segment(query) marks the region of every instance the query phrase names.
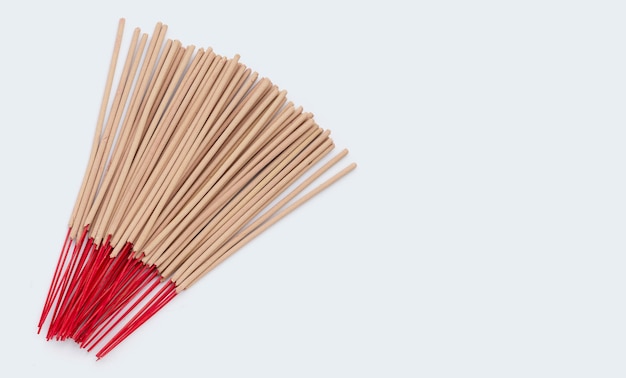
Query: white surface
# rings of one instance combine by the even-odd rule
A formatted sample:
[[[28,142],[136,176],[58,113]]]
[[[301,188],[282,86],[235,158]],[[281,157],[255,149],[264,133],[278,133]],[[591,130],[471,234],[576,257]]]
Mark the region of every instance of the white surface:
[[[311,2],[302,6],[292,2],[146,2],[108,1],[101,4],[23,1],[0,4],[2,55],[0,75],[0,164],[2,177],[0,215],[3,245],[2,297],[0,317],[0,375],[72,377],[155,376],[286,377],[622,377],[626,375],[625,269],[626,187],[625,177],[626,30],[624,2],[587,1],[466,2],[462,1],[418,2],[383,1],[376,5]],[[150,33],[157,20],[169,24],[169,36],[228,55],[240,52],[243,62],[289,91],[289,98],[316,114],[319,124],[332,130],[338,145],[348,147],[359,168],[355,173],[266,233],[173,302],[101,362],[70,343],[46,342],[35,328],[88,155],[118,17],[126,17],[128,29],[138,25]]]

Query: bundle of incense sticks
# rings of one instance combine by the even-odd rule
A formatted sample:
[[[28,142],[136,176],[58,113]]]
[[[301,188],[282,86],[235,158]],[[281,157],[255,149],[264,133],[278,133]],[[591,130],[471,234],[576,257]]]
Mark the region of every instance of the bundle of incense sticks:
[[[89,160],[38,326],[40,331],[49,318],[47,339],[73,340],[89,351],[98,348],[97,357],[102,358],[170,301],[259,234],[355,168],[354,163],[348,165],[314,188],[307,189],[347,155],[346,149],[331,157],[334,145],[327,131],[320,128],[309,113],[287,101],[286,93],[239,62],[238,55],[231,59],[217,55],[210,49],[197,49],[165,38],[167,27],[158,22],[151,37],[135,28],[131,39],[116,91],[111,94],[123,38],[124,22],[122,18],[119,25]]]

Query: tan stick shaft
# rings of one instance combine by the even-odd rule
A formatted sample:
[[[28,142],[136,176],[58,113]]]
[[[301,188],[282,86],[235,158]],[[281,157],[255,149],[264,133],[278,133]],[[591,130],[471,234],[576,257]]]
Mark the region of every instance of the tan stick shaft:
[[[201,176],[193,181],[191,190],[183,190],[184,181],[180,181],[175,192],[174,197],[169,199],[164,210],[159,215],[155,223],[157,226],[150,233],[157,234],[163,231],[164,227],[172,221],[174,214],[179,212],[193,198],[197,195],[203,186],[216,171],[215,159],[212,158],[216,152],[214,147],[217,137],[223,134],[224,130],[230,125],[235,115],[239,113],[237,109],[241,109],[248,102],[241,100],[255,79],[250,80],[247,76],[242,82],[237,84],[238,90],[229,101],[229,105],[222,113],[217,121],[210,126],[209,133],[205,138],[203,143],[204,147],[196,156],[182,177],[188,177],[192,175],[194,170],[205,166],[209,157],[213,163],[201,171]],[[210,117],[207,123],[211,124],[213,121]],[[256,78],[256,72],[251,77]],[[246,77],[249,70],[246,70]]]
[[[218,127],[214,124],[215,118],[225,110],[226,105],[231,106],[238,90],[244,85],[251,71],[247,69],[243,65],[239,65],[237,72],[231,83],[224,93],[221,100],[209,117],[205,126],[208,135],[204,136],[198,147],[197,152],[190,156],[185,168],[181,167],[184,172],[181,177],[188,177],[188,180],[181,180],[174,184],[171,189],[165,196],[169,199],[165,204],[165,208],[158,212],[160,213],[155,224],[161,225],[170,213],[173,206],[177,206],[182,196],[187,190],[182,188],[185,183],[191,180],[195,183],[199,183],[200,178],[196,177],[195,179],[191,177],[196,169],[201,166],[201,162],[212,146],[209,137],[210,133]],[[203,174],[208,174],[208,170],[203,170]]]
[[[150,239],[156,243],[160,243],[166,238],[171,235],[172,231],[182,223],[180,222],[187,217],[190,219],[197,215],[201,208],[194,210],[197,204],[201,202],[202,209],[209,200],[203,199],[207,196],[201,196],[186,206],[180,214],[175,218],[174,222],[167,226],[160,235]],[[246,113],[256,105],[256,101],[264,95],[265,91],[270,85],[269,80],[262,79],[257,85],[250,96],[251,97],[249,102],[235,120],[232,128],[222,134],[219,141],[215,144],[214,148],[217,149],[223,144],[238,125],[240,120],[244,118]],[[222,188],[213,186],[217,183],[222,176],[230,167],[230,166],[238,156],[233,155],[230,162],[222,166],[218,172],[211,181],[207,185],[207,191],[213,190],[213,196]],[[144,234],[144,240],[138,239],[137,244],[137,250],[142,252],[149,249],[143,245],[147,240],[149,235]],[[152,217],[156,218],[159,215],[153,213]],[[206,156],[210,159],[210,156]]]
[[[137,170],[146,170],[146,163],[142,157],[142,151],[152,144],[151,137],[158,119],[166,109],[165,104],[169,101],[165,101],[166,94],[172,94],[165,91],[172,86],[171,83],[186,50],[176,43],[174,43],[170,50],[164,50],[162,58],[154,73],[155,77],[146,93],[157,94],[151,111],[148,106],[144,107],[142,118],[146,120],[142,128],[141,119],[133,126],[135,135],[135,140],[139,140],[139,144],[130,163],[130,167],[125,179],[118,188],[121,194],[113,204],[113,210],[109,213],[108,223],[104,229],[107,234],[112,234],[117,229],[120,217],[127,214],[128,204],[128,197],[130,197],[136,188],[136,182],[139,178],[141,174],[136,174]],[[161,82],[157,79],[162,76],[166,77]],[[173,60],[167,59],[173,55]],[[157,108],[156,104],[160,104]],[[148,113],[147,117],[144,116]]]
[[[160,24],[156,25],[154,34],[143,57],[148,34],[144,34],[139,47],[132,62],[132,73],[123,95],[121,106],[114,120],[115,127],[119,129],[112,155],[102,180],[101,188],[88,215],[88,219],[94,221],[96,227],[95,231],[100,240],[103,236],[102,223],[107,221],[104,217],[109,201],[120,178],[119,174],[123,163],[127,158],[129,154],[128,146],[133,135],[133,127],[136,123],[137,112],[140,105],[144,90],[147,83],[147,73],[151,68],[154,61],[154,51],[162,42],[165,26]]]
[[[121,191],[121,195],[113,205],[113,209],[107,224],[103,226],[103,230],[109,235],[115,233],[120,217],[126,215],[128,207],[128,197],[131,197],[137,187],[133,184],[141,175],[136,172],[144,169],[146,163],[143,158],[144,149],[151,144],[151,130],[149,128],[143,130],[143,135],[139,146],[131,163],[129,172],[122,184]],[[140,112],[148,111],[147,124],[152,125],[153,121],[159,116],[157,113],[160,109],[155,106],[167,103],[164,98],[166,93],[165,89],[169,86],[170,82],[173,78],[177,66],[182,58],[184,48],[179,47],[173,62],[169,67],[165,67],[164,59],[161,59],[156,71],[167,70],[167,76],[164,84],[160,89],[154,88],[155,82],[153,81],[150,85],[149,93],[153,90],[158,91],[157,98],[154,106],[150,109],[143,108]],[[141,132],[141,130],[137,130],[134,132]]]
[[[239,183],[235,183],[234,190],[226,191],[214,200],[206,211],[194,221],[172,245],[164,244],[157,249],[158,254],[165,254],[157,260],[151,257],[151,262],[155,263],[162,271],[176,258],[180,259],[178,255],[186,256],[203,243],[214,234],[214,230],[220,226],[223,219],[228,219],[235,214],[231,212],[242,200],[248,197],[250,192],[264,185],[272,174],[276,175],[296,154],[306,149],[310,142],[321,134],[321,128],[313,129],[297,138],[281,150],[277,150],[273,156],[254,167]],[[183,254],[183,249],[189,252]]]
[[[143,113],[131,142],[129,150],[129,155],[123,163],[122,170],[118,176],[119,178],[118,182],[114,189],[110,202],[110,204],[115,204],[122,192],[123,185],[126,179],[137,150],[141,142],[147,123],[149,113],[147,111]],[[170,50],[165,58],[165,65],[168,66],[177,54],[178,46],[180,46],[180,42],[174,42],[174,48],[170,49]],[[147,109],[151,109],[158,94],[158,90],[153,90],[149,95],[147,102]],[[156,79],[156,88],[160,88],[167,75],[167,69],[161,71]],[[114,206],[109,205],[106,210],[104,217],[106,220],[110,219]],[[105,236],[104,232],[101,236]]]
[[[147,223],[143,235],[149,235],[154,228],[159,216],[177,189],[180,191],[181,183],[189,183],[198,177],[186,177],[185,173],[196,155],[203,149],[201,147],[204,140],[204,137],[210,128],[208,121],[202,128],[193,143],[189,148],[181,162],[178,171],[178,177],[170,181],[167,186],[150,219]],[[223,102],[219,99],[225,99],[229,96],[224,95],[228,85],[238,66],[237,60],[231,60],[228,64],[223,75],[218,83],[216,91],[213,94],[213,101],[215,105],[210,106],[213,114],[220,112],[219,105]],[[137,241],[138,248],[141,247],[143,241],[140,236]],[[237,77],[232,82],[237,83],[240,79]],[[243,68],[238,74],[242,76],[244,72]]]
[[[153,172],[159,158],[166,148],[167,142],[175,130],[173,122],[176,113],[187,106],[189,100],[187,95],[193,85],[200,68],[200,63],[204,55],[204,51],[200,51],[192,61],[189,68],[189,74],[184,76],[179,90],[177,90],[171,104],[156,128],[156,134],[153,141],[148,149],[144,151],[143,158],[140,166],[135,167],[135,171],[131,173],[133,179],[125,191],[120,206],[116,211],[111,229],[112,235],[117,235],[124,230],[120,229],[123,218],[135,216],[128,211],[136,201],[141,192],[146,190],[146,184],[149,177]],[[179,73],[178,71],[174,80],[176,80]],[[182,61],[185,62],[185,56]],[[182,63],[179,68],[183,67]]]
[[[251,240],[282,219],[299,207],[330,186],[342,178],[356,168],[356,163],[353,163],[348,166],[283,210],[274,217],[251,231],[229,248],[224,248],[219,255],[217,254],[203,264],[191,275],[177,285],[177,291],[179,292],[189,287],[227,258],[236,252]]]
[[[94,163],[97,167],[96,169],[99,174],[90,177],[85,189],[86,196],[82,197],[90,201],[80,208],[75,220],[74,229],[91,223],[93,219],[86,216],[91,211],[101,182],[106,173],[107,162],[111,153],[111,150],[117,129],[117,126],[126,101],[126,97],[132,83],[133,71],[133,58],[136,53],[137,44],[139,40],[140,30],[136,28],[133,34],[124,66],[108,118],[104,133],[97,151]]]
[[[69,220],[69,226],[73,227],[78,212],[85,212],[80,206],[87,206],[91,199],[84,198],[88,181],[95,181],[95,177],[101,174],[94,166],[98,147],[100,145],[108,103],[112,88],[117,63],[122,41],[125,23],[125,19],[121,18],[119,21],[112,55],[107,76],[105,87],[94,134],[90,156],[77,198],[76,202]]]
[[[262,179],[249,193],[243,193],[239,197],[245,198],[233,200],[224,210],[225,216],[215,222],[216,231],[212,237],[196,237],[186,253],[178,257],[173,266],[168,266],[166,270],[161,270],[164,276],[176,270],[173,277],[175,281],[188,272],[192,271],[224,244],[270,202],[282,193],[296,178],[305,173],[311,162],[333,149],[332,141],[328,137],[328,131],[320,134],[316,133],[302,142],[297,148],[290,151],[288,155],[283,157],[279,164],[271,168]],[[209,232],[214,228],[209,228]]]
[[[269,87],[269,80],[261,80],[240,112],[208,152],[202,162],[198,167],[213,172],[209,181],[205,183],[202,190],[183,208],[182,212],[195,212],[187,218],[190,220],[206,207],[210,200],[208,198],[214,199],[229,181],[239,168],[232,165],[237,159],[239,152],[231,152],[233,148],[240,145],[241,139],[248,133],[252,120],[256,119],[259,115],[278,94],[277,89]],[[148,247],[139,250],[150,250],[167,239],[168,244],[172,242],[187,225],[178,227],[178,231],[174,231],[182,218],[179,212],[174,219],[159,234],[162,238],[151,236]],[[258,124],[254,128],[259,128],[264,125]],[[227,156],[230,161],[222,162]],[[201,207],[196,207],[197,203],[201,203]],[[236,164],[242,165],[241,161]]]
[[[199,182],[206,172],[212,172],[211,166],[205,169],[201,162],[193,170],[187,179],[183,181],[181,185],[177,187],[177,192],[171,192],[170,195],[164,198],[168,198],[169,203],[177,204],[185,194],[190,191],[194,183]],[[271,105],[267,108],[262,116],[258,120],[259,124],[266,124],[280,106],[284,103],[285,99],[284,92],[275,99]],[[233,143],[232,150],[233,150],[237,147]],[[219,161],[219,157],[214,159],[214,162]],[[281,124],[280,120],[274,128]],[[260,140],[268,140],[265,136]],[[228,152],[227,156],[236,152]],[[167,214],[163,214],[165,219],[169,213]],[[202,161],[206,161],[204,158]],[[206,182],[205,180],[200,182]],[[184,202],[188,204],[188,201]]]
[[[173,133],[164,150],[159,157],[156,165],[145,186],[146,190],[142,191],[130,210],[131,216],[124,218],[121,228],[124,234],[115,236],[117,243],[121,241],[134,241],[134,233],[138,233],[145,224],[145,219],[153,208],[152,203],[164,184],[175,171],[177,158],[185,146],[195,119],[204,102],[204,97],[212,80],[214,71],[219,65],[221,60],[211,51],[202,64],[198,78],[194,83],[194,87],[186,96],[188,107],[176,113],[172,121]]]
[[[193,111],[189,113],[183,123],[188,126],[183,128],[181,133],[169,152],[167,159],[162,159],[163,164],[159,170],[159,175],[155,176],[155,180],[140,207],[136,213],[129,226],[125,231],[120,240],[125,241],[132,241],[137,245],[138,236],[143,230],[156,205],[166,189],[169,182],[178,179],[179,173],[178,168],[197,132],[202,123],[203,113],[202,109],[206,107],[206,97],[210,91],[219,73],[225,65],[225,58],[214,59],[211,65],[203,83],[198,103],[196,103]]]
[[[297,117],[290,118],[287,123],[291,124],[283,130],[282,134],[272,139],[256,157],[247,165],[245,170],[240,171],[217,198],[212,202],[202,216],[196,218],[193,225],[187,228],[184,232],[177,240],[177,244],[182,243],[183,245],[175,247],[170,247],[163,244],[157,246],[154,252],[159,255],[167,249],[180,248],[187,244],[191,235],[196,234],[198,229],[201,225],[206,223],[215,216],[218,211],[222,208],[256,176],[262,168],[271,163],[281,152],[286,150],[290,146],[302,135],[309,131],[313,132],[312,128],[313,124],[312,120],[309,120],[303,124]],[[197,194],[201,186],[209,179],[211,172],[207,171],[207,175],[196,182],[190,192],[178,203],[174,209],[170,210],[174,216],[188,203],[191,198]],[[155,257],[151,257],[150,260],[145,259],[150,265],[155,263]],[[307,117],[302,114],[300,120],[304,120]],[[162,227],[170,221],[166,220],[164,224]]]
[[[153,162],[155,165],[142,188],[132,202],[132,207],[127,211],[128,216],[123,218],[118,228],[120,233],[112,236],[112,245],[117,245],[121,242],[131,241],[129,236],[135,227],[141,227],[138,223],[142,221],[142,216],[149,208],[150,202],[160,188],[162,182],[166,179],[177,154],[181,148],[188,133],[189,125],[195,117],[203,101],[202,95],[209,79],[211,70],[217,63],[216,55],[211,51],[207,51],[199,64],[199,71],[190,88],[183,99],[184,106],[180,107],[172,116],[168,123],[171,132],[164,142],[163,149],[155,158]]]
[[[105,196],[100,198],[99,204],[100,208],[97,219],[94,234],[95,240],[102,239],[111,232],[107,229],[113,209],[117,206],[115,195],[125,183],[126,177],[123,173],[124,168],[128,161],[133,159],[136,151],[131,148],[133,142],[142,131],[140,121],[146,107],[146,98],[151,94],[150,90],[154,88],[151,78],[151,73],[164,65],[158,63],[157,57],[162,45],[166,28],[156,25],[154,34],[142,63],[136,83],[128,105],[120,131],[120,136],[115,148],[123,151],[122,155],[116,155],[116,159],[111,161],[111,165],[114,169],[114,173],[107,182],[107,191]],[[167,41],[163,54],[169,54],[172,47],[172,41]]]

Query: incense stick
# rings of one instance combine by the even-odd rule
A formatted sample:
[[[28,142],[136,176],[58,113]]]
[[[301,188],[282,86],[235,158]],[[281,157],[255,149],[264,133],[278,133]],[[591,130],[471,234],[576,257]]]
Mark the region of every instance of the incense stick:
[[[345,176],[356,168],[356,163],[352,163],[346,167],[329,179],[279,213],[275,217],[255,228],[251,227],[251,232],[242,237],[235,242],[233,238],[233,245],[228,245],[221,249],[220,253],[215,254],[213,258],[208,260],[197,269],[194,273],[178,284],[177,289],[178,292],[184,290],[192,285],[226,259],[244,246],[254,238],[269,228],[288,215],[300,206],[314,197]]]
[[[166,37],[167,26],[157,22],[151,37],[138,28],[134,29],[116,89],[111,99],[115,70],[119,59],[125,21],[119,22],[87,167],[70,218],[68,230],[48,292],[38,327],[50,317],[47,338],[61,340],[72,339],[88,351],[100,346],[97,357],[101,359],[174,298],[255,237],[354,169],[357,165],[351,164],[314,189],[298,198],[306,189],[348,154],[345,149],[312,173],[335,147],[329,132],[316,124],[312,115],[288,100],[287,92],[241,63],[239,55],[229,58],[216,55],[211,48],[199,49]]]
[[[100,143],[108,102],[112,88],[116,66],[120,51],[125,23],[125,19],[121,18],[119,22],[113,51],[108,73],[103,96],[94,134],[90,155],[86,170],[77,199],[70,218],[69,226],[72,227],[81,205],[87,205],[88,199],[83,198],[88,182],[95,180],[99,172],[92,169],[96,158],[98,147]]]

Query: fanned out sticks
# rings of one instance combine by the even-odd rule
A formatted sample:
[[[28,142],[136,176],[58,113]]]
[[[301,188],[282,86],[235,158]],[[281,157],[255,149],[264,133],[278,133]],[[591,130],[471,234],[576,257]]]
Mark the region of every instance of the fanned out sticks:
[[[170,301],[259,234],[355,168],[353,162],[320,185],[304,194],[308,187],[337,164],[347,154],[345,150],[330,158],[334,145],[328,132],[318,126],[311,115],[287,100],[286,93],[239,62],[239,56],[230,59],[217,55],[210,49],[197,49],[165,38],[167,27],[158,22],[151,37],[138,29],[134,30],[116,91],[111,94],[122,43],[124,24],[123,18],[119,26],[87,169],[70,219],[68,232],[51,283],[39,324],[39,331],[50,318],[46,339],[72,339],[89,352],[98,346],[97,358],[103,357]]]

